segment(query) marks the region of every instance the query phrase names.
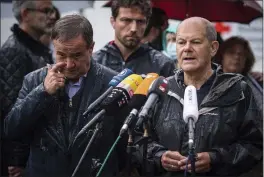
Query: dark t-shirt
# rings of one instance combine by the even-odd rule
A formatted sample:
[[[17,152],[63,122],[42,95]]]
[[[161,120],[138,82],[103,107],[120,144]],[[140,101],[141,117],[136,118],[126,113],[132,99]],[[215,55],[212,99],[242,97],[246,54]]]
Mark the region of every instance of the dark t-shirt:
[[[216,75],[216,73],[214,70],[213,73],[209,78],[201,87],[198,91],[197,89],[197,97],[198,105],[200,105],[204,98],[208,93],[212,85]]]

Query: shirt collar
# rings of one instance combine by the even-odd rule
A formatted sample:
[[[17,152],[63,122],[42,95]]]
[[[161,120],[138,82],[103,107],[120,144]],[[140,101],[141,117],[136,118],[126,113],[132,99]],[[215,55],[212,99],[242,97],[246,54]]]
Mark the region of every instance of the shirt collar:
[[[83,80],[83,78],[86,78],[87,76],[87,72],[86,74],[80,77],[78,82],[72,83],[74,82],[69,81],[69,84],[68,82],[69,86],[80,86]]]
[[[205,81],[205,82],[201,87],[201,88],[207,85],[213,84],[212,83],[216,75],[216,72],[213,68],[212,71],[213,69],[213,74],[208,78],[209,79]],[[178,73],[178,81],[183,85],[184,85],[185,88],[186,86],[184,83],[184,73],[182,69],[180,69],[180,71]]]

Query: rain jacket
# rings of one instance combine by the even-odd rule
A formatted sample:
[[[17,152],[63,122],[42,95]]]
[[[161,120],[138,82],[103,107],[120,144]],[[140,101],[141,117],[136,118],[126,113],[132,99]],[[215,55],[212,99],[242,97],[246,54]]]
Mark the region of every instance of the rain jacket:
[[[111,42],[105,46],[100,50],[94,53],[93,55],[93,59],[97,61],[97,62],[118,72],[121,72],[124,68],[128,68],[132,70],[134,73],[138,74],[157,73],[162,76],[167,77],[174,75],[175,65],[170,59],[160,52],[152,48],[148,45],[146,44],[142,44],[135,52],[131,54],[127,60],[125,62],[124,60],[119,49],[118,48],[114,43],[115,42]]]
[[[51,52],[49,49],[38,41],[35,40],[29,35],[21,29],[16,24],[11,27],[12,34],[3,45],[0,50],[0,85],[1,119],[1,133],[3,133],[3,124],[5,118],[15,102],[22,85],[24,76],[30,72],[40,68],[46,66],[47,63],[52,64],[53,62]],[[2,165],[3,165],[2,172],[7,169],[6,165],[14,166],[18,166],[25,167],[28,157],[28,145],[20,142],[13,142],[7,141],[3,134],[1,137],[1,143],[2,147],[1,149],[3,156],[1,157],[3,161],[1,161]]]
[[[197,173],[196,176],[236,176],[251,169],[254,165],[262,159],[263,140],[262,121],[250,88],[242,79],[243,75],[223,73],[220,68],[213,65],[216,74],[209,92],[204,98],[199,107],[199,118],[195,125],[194,140],[195,152],[209,152],[211,163],[211,168],[210,172],[202,174]],[[154,162],[156,170],[156,175],[173,176],[184,176],[184,171],[178,172],[167,172],[163,169],[160,161],[163,153],[168,150],[177,151],[184,156],[188,157],[188,127],[183,118],[183,101],[185,86],[183,82],[183,70],[178,70],[176,75],[168,78],[169,84],[169,93],[159,105],[156,113],[151,120],[152,134],[153,142],[149,144],[148,151],[148,158]]]
[[[47,67],[35,71],[30,73],[25,77],[22,88],[19,93],[19,96],[15,104],[5,121],[5,131],[8,137],[14,140],[23,139],[30,143],[30,153],[27,168],[27,175],[33,177],[46,176],[59,177],[69,177],[73,172],[84,151],[84,150],[90,139],[92,134],[92,129],[88,130],[74,142],[74,140],[78,132],[97,114],[93,112],[84,117],[82,115],[89,105],[103,93],[107,88],[109,82],[116,73],[101,65],[91,61],[91,66],[89,71],[83,81],[83,89],[79,104],[76,114],[66,120],[61,120],[61,114],[63,114],[62,105],[69,100],[62,99],[56,94],[52,96],[45,92],[43,82],[47,72]],[[76,176],[94,176],[96,164],[102,163],[115,138],[113,132],[116,126],[111,117],[105,117],[99,133],[93,142],[78,171]],[[116,156],[114,151],[105,167],[102,175],[113,176],[117,174],[118,168]],[[67,127],[68,131],[64,131]]]

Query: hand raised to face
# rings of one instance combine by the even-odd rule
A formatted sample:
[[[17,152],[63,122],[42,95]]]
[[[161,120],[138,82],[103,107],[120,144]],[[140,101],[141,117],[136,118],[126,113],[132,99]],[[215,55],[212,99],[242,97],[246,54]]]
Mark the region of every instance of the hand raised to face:
[[[59,88],[63,88],[65,84],[65,75],[60,72],[66,65],[66,63],[62,62],[60,62],[56,64],[51,68],[51,66],[48,66],[48,72],[46,77],[44,81],[44,85],[45,91],[51,95],[53,95]]]

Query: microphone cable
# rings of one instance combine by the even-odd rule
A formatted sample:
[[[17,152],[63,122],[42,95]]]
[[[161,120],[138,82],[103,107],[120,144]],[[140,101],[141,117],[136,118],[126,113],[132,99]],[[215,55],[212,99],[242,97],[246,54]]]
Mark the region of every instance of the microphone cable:
[[[190,160],[190,155],[188,155],[186,166],[184,173],[184,177],[187,177],[188,175],[187,173],[188,169],[187,171],[188,167],[188,163]]]
[[[108,153],[105,159],[104,160],[104,161],[101,167],[96,175],[96,177],[99,177],[101,175],[102,171],[105,166],[106,163],[114,149],[117,144],[121,138],[121,136],[119,135],[113,144]]]
[[[188,163],[190,162],[191,166],[191,176],[194,177],[195,177],[195,162],[197,159],[197,154],[195,155],[196,154],[192,154],[194,153],[190,151],[188,154],[186,166],[184,173],[184,177],[188,177],[188,172],[187,174],[188,170],[187,171],[188,167]]]

